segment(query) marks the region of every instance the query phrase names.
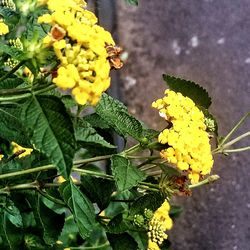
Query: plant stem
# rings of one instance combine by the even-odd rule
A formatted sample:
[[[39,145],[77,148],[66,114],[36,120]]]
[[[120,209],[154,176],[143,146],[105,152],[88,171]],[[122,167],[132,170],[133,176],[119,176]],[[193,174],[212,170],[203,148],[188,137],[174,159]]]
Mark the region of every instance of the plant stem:
[[[0,82],[6,79],[12,74],[16,72],[26,61],[22,61],[20,62],[13,68],[8,72],[0,78]]]
[[[84,250],[97,249],[101,249],[101,248],[109,246],[109,242],[108,241],[106,242],[101,245],[88,247],[69,247],[69,249],[74,250]]]
[[[239,136],[234,139],[223,145],[223,148],[226,148],[230,146],[244,138],[250,135],[250,131],[247,132]]]
[[[250,112],[247,113],[247,114],[243,116],[240,120],[232,129],[223,140],[219,143],[219,147],[223,145],[231,136],[240,126],[247,118],[250,114]]]
[[[248,150],[250,150],[250,146],[246,146],[248,147],[244,147],[235,149],[228,149],[221,151],[224,153],[229,153],[240,152]]]
[[[52,169],[55,169],[55,166],[51,164],[43,166],[42,166],[29,169],[17,171],[17,172],[8,173],[0,175],[0,179],[1,179],[17,176],[33,173],[37,172],[44,171]]]
[[[196,184],[189,185],[190,190],[191,189],[202,186],[208,184],[212,183],[216,181],[220,178],[218,175],[212,175],[210,176],[206,179]]]
[[[132,154],[136,152],[140,149],[141,149],[141,146],[139,142],[138,144],[137,144],[126,150],[125,150],[119,154],[122,156],[127,156],[128,154]]]
[[[50,200],[55,203],[60,205],[65,206],[65,203],[61,200],[51,196],[45,192],[39,189],[36,190],[43,196],[49,200]]]
[[[106,155],[102,156],[99,156],[91,158],[79,160],[74,161],[73,164],[75,165],[79,165],[92,162],[99,161],[111,158],[113,155]]]

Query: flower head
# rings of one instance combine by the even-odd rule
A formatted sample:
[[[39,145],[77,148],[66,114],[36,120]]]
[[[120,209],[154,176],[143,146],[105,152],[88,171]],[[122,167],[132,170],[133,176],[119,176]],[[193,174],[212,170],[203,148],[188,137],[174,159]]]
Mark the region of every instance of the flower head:
[[[170,128],[165,129],[159,134],[158,141],[163,144],[166,144],[166,149],[161,151],[161,156],[166,159],[171,163],[177,166],[181,170],[188,172],[191,183],[197,183],[200,177],[210,173],[213,164],[213,160],[211,152],[211,147],[209,143],[209,137],[206,128],[204,115],[190,98],[185,97],[181,94],[170,90],[165,91],[166,96],[153,102],[152,106],[158,109],[162,117],[163,117],[171,124]]]
[[[45,0],[41,3],[46,3],[52,14],[46,14],[38,18],[38,22],[48,23],[52,26],[50,34],[44,38],[44,45],[53,47],[55,53],[60,62],[57,72],[57,76],[52,80],[57,86],[65,90],[70,89],[77,102],[82,105],[88,103],[95,105],[98,101],[101,95],[110,85],[110,79],[109,75],[110,69],[110,64],[108,58],[107,46],[113,46],[114,42],[111,34],[98,25],[96,16],[91,12],[83,8],[86,4],[85,1],[75,0],[60,1],[58,0]]]
[[[0,21],[0,35],[4,35],[8,33],[9,33],[9,29],[8,25],[5,24],[1,18]]]
[[[166,233],[166,231],[171,229],[173,225],[172,219],[169,216],[170,205],[169,204],[167,200],[165,200],[161,206],[155,211],[153,217],[150,221],[149,223],[148,238],[148,250],[160,250],[160,247],[159,247],[168,236]]]

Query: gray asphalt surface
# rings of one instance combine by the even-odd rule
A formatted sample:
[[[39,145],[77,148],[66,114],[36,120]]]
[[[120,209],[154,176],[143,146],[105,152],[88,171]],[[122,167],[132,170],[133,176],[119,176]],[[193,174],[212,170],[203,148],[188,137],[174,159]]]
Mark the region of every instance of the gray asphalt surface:
[[[165,126],[156,111],[150,108],[151,102],[162,96],[165,86],[161,78],[162,73],[172,74],[198,82],[208,90],[213,99],[211,112],[218,118],[220,135],[225,135],[237,120],[250,110],[250,0],[187,0],[140,0],[140,7],[130,7],[121,0],[117,0],[118,32],[120,43],[126,50],[129,56],[125,68],[121,71],[123,98],[131,112],[151,126],[158,129]],[[170,234],[170,239],[173,243],[172,250],[250,250],[250,169],[249,152],[224,157],[216,157],[213,173],[219,174],[221,178],[217,183],[195,190],[191,197],[177,198],[176,203],[184,205],[184,212],[175,224]],[[250,118],[236,134],[242,133],[250,129]],[[249,139],[236,146],[250,145]]]

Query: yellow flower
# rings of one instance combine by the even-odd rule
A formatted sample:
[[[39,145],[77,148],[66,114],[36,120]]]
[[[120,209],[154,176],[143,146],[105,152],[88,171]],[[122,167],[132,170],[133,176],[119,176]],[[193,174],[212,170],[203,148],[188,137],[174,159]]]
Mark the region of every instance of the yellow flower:
[[[157,250],[161,248],[159,247],[168,236],[166,233],[166,231],[171,229],[173,225],[172,219],[169,216],[170,205],[169,204],[167,200],[165,200],[161,206],[155,211],[152,219],[151,219],[149,223],[148,238],[148,250]]]
[[[3,154],[0,154],[0,162],[4,156]]]
[[[108,54],[106,47],[109,45],[113,46],[115,44],[110,33],[98,25],[95,14],[83,8],[87,2],[78,0],[68,0],[64,1],[54,0],[44,0],[39,3],[47,5],[52,14],[45,14],[38,18],[38,22],[49,23],[52,27],[49,35],[45,37],[43,41],[45,46],[52,46],[56,55],[60,62],[57,72],[57,76],[52,80],[57,86],[65,90],[70,89],[72,94],[75,98],[76,102],[82,105],[89,103],[94,106],[99,100],[101,95],[110,85],[110,79],[109,75],[111,67],[108,58]]]
[[[13,152],[14,154],[19,152],[23,152],[17,156],[20,158],[21,158],[31,154],[33,150],[34,149],[29,148],[25,148],[21,146],[14,142],[11,143],[13,147]]]
[[[2,21],[4,20],[0,20],[0,35],[4,35],[8,33],[9,33],[9,29],[8,25],[7,25]]]
[[[206,128],[204,115],[190,98],[185,97],[181,94],[167,89],[163,98],[153,102],[152,107],[157,108],[159,111],[162,117],[173,125],[169,128],[165,129],[159,134],[158,141],[162,144],[166,144],[166,149],[162,150],[160,154],[171,163],[175,165],[182,171],[187,171],[192,184],[199,182],[199,177],[210,173],[213,163],[213,158],[211,152],[211,147],[209,141],[209,137]]]

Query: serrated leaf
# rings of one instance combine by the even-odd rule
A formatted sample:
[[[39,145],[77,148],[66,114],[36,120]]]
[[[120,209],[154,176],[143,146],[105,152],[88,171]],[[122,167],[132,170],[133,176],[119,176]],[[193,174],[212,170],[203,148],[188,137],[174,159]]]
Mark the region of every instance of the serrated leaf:
[[[1,7],[0,10],[0,15],[4,17],[4,19],[8,25],[11,24],[16,25],[18,22],[20,17],[19,13],[15,11],[8,8]]]
[[[165,82],[166,82],[170,89],[176,92],[180,92],[181,94],[190,98],[195,102],[195,104],[203,107],[207,109],[208,109],[211,104],[211,99],[208,94],[208,93],[204,88],[197,84],[191,81],[186,80],[172,76],[168,75],[163,75],[163,78]]]
[[[82,119],[80,119],[77,123],[77,125],[75,129],[75,136],[77,141],[84,142],[90,144],[94,145],[93,146],[97,145],[102,146],[108,148],[116,148],[116,146],[112,145],[108,142],[100,135],[99,135],[93,127],[87,122]]]
[[[8,78],[0,82],[0,89],[11,89],[15,88],[24,82],[22,79],[14,76],[15,77],[9,78]],[[1,92],[2,94],[2,91]]]
[[[107,129],[111,127],[110,126],[102,117],[95,113],[89,115],[84,117],[85,121],[86,121],[92,125],[92,127],[97,128],[103,129]]]
[[[122,233],[124,234],[107,234],[108,239],[113,250],[134,250],[138,249],[138,245],[134,238],[127,233]]]
[[[88,196],[92,203],[97,203],[100,210],[103,210],[109,205],[110,199],[111,194],[115,191],[115,186],[114,181],[103,179],[85,175],[86,176],[82,175],[81,178],[81,187],[80,189]]]
[[[111,219],[107,226],[107,230],[109,233],[116,234],[120,234],[125,232],[132,228],[132,227],[131,223],[123,219],[123,214],[121,213],[115,216],[115,217]]]
[[[145,209],[146,208],[151,210],[154,211],[158,209],[164,201],[164,199],[160,193],[157,193],[153,192],[155,193],[150,193],[138,198],[136,201],[134,201],[130,209],[129,214],[132,217],[137,214],[143,214]]]
[[[138,0],[127,0],[125,1],[129,4],[138,6],[139,2],[138,4]]]
[[[20,61],[24,59],[25,57],[25,56],[24,52],[12,46],[9,46],[1,42],[0,43],[0,52],[3,53],[10,55],[13,59],[20,60]]]
[[[89,200],[76,186],[72,181],[73,180],[68,180],[70,181],[63,182],[59,189],[61,196],[64,200],[66,204],[67,204],[73,215],[76,223],[78,227],[80,235],[84,238],[86,238],[90,236],[91,231],[95,228],[96,224],[95,219],[95,215],[94,208],[92,204]]]
[[[71,170],[72,164],[73,159],[75,151],[75,141],[73,127],[71,119],[67,113],[63,104],[59,98],[51,96],[33,96],[24,103],[22,111],[22,115],[24,122],[33,132],[31,139],[32,144],[34,144],[34,147],[44,153],[56,166],[59,172],[64,178],[68,178]]]
[[[23,226],[22,217],[18,208],[12,204],[10,205],[9,205],[5,211],[6,215],[6,216],[12,224],[16,227],[21,227]]]
[[[21,230],[13,225],[8,218],[6,212],[0,211],[0,237],[2,238],[2,242],[0,246],[2,248],[0,249],[12,250],[21,249],[19,248],[22,242],[23,235]]]
[[[33,197],[29,197],[30,203],[32,207],[35,219],[38,227],[42,233],[44,242],[49,245],[53,245],[58,239],[64,225],[64,221],[65,215],[63,214],[58,214],[56,213],[52,210],[47,207],[42,201],[40,195],[33,195]]]
[[[113,128],[114,128],[117,133],[123,136],[125,136],[129,135],[138,140],[142,139],[142,126],[140,122],[135,118],[129,114],[128,114],[126,106],[125,106],[120,102],[105,94],[104,93],[99,103],[97,104],[96,109],[96,113],[101,117]]]
[[[1,123],[0,130],[0,137],[9,141],[14,141],[21,145],[26,144],[27,140],[27,134],[26,129],[22,123],[20,121],[15,115],[15,111],[11,107],[9,108],[1,106],[0,107],[0,125]]]
[[[129,189],[130,189],[138,184],[138,182],[142,181],[145,177],[145,173],[140,170],[131,164],[131,163],[127,158],[117,155],[115,155],[111,157],[111,167],[117,187],[119,191],[123,191]]]

